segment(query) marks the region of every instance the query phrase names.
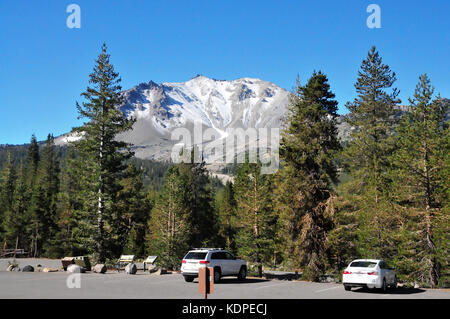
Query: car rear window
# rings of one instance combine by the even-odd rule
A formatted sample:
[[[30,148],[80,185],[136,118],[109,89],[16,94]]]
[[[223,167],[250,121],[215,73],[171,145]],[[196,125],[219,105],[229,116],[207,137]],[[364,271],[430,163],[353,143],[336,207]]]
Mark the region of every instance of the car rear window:
[[[364,261],[355,261],[350,264],[350,267],[357,267],[372,268],[376,266],[377,264],[376,262]]]
[[[205,259],[205,258],[207,254],[206,252],[189,252],[184,259],[188,259],[201,260]]]

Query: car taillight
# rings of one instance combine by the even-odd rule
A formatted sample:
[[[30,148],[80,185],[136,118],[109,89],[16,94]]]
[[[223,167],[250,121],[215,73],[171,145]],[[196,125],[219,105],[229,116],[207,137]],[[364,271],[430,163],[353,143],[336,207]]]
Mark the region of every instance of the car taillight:
[[[352,274],[352,272],[350,271],[345,270],[344,269],[343,274]]]
[[[211,261],[202,260],[198,263],[203,264],[209,264],[210,262]]]
[[[371,271],[373,272],[368,272],[367,275],[378,275],[378,272],[376,271]]]
[[[182,263],[186,263],[186,260],[182,260]]]

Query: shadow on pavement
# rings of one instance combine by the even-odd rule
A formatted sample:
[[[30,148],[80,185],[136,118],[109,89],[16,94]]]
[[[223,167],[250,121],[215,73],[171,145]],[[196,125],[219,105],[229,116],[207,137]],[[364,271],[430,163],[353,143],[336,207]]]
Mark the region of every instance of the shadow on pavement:
[[[425,291],[426,290],[415,288],[404,288],[388,289],[386,293],[382,292],[383,291],[379,289],[359,288],[357,289],[353,289],[352,292],[359,293],[374,293],[381,294],[402,295],[408,295],[413,294],[424,293]]]

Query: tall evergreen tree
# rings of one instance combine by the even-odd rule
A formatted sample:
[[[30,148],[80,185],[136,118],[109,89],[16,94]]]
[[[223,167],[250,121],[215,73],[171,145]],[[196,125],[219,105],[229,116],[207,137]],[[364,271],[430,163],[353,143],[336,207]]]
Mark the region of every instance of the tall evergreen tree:
[[[28,185],[28,186],[32,188],[34,184],[34,179],[37,172],[38,166],[40,159],[39,146],[37,142],[37,140],[34,134],[33,134],[31,138],[30,144],[28,148],[26,162],[26,177]]]
[[[1,175],[0,186],[0,208],[1,226],[0,230],[4,231],[1,238],[7,241],[7,245],[14,246],[17,235],[16,228],[10,223],[13,222],[10,217],[14,215],[13,210],[14,198],[14,194],[16,186],[16,180],[17,176],[15,167],[13,165],[10,152],[9,154],[8,152],[7,161],[4,167]]]
[[[142,171],[136,168],[134,164],[130,163],[125,172],[121,184],[122,188],[117,195],[117,202],[116,209],[112,223],[114,236],[115,240],[113,242],[116,250],[121,253],[125,248],[125,253],[134,254],[140,256],[144,256],[145,238],[146,228],[151,207],[143,188],[142,177]]]
[[[261,163],[249,163],[247,159],[246,163],[239,165],[234,186],[237,209],[236,215],[239,222],[236,238],[237,251],[239,255],[245,258],[250,262],[256,265],[259,277],[262,277],[263,265],[270,263],[274,255],[276,247],[276,241],[275,236],[276,232],[277,218],[273,211],[273,205],[271,196],[273,188],[271,175],[261,175]]]
[[[110,56],[107,52],[106,44],[102,46],[102,51],[97,60],[89,81],[90,85],[85,92],[81,94],[87,100],[81,104],[76,103],[80,118],[89,119],[83,126],[73,129],[81,137],[75,144],[84,168],[82,185],[86,187],[85,192],[85,204],[83,209],[89,224],[96,216],[96,234],[86,234],[94,240],[96,245],[95,250],[99,261],[104,261],[111,252],[107,251],[110,233],[105,231],[105,222],[108,223],[111,219],[116,201],[117,192],[121,189],[120,181],[126,168],[125,161],[131,157],[132,153],[129,149],[129,144],[116,140],[117,135],[131,129],[135,119],[126,118],[119,107],[124,102],[120,94],[121,89],[119,76],[110,62]]]
[[[189,241],[192,232],[189,213],[188,198],[187,175],[181,174],[178,166],[171,166],[166,173],[164,186],[160,194],[157,198],[151,216],[147,238],[149,254],[159,255],[159,261],[162,265],[171,269],[177,269],[183,256],[189,248]]]
[[[27,219],[31,221],[29,227],[31,227],[32,246],[30,251],[33,256],[38,256],[42,255],[51,256],[51,252],[55,246],[54,239],[57,229],[57,205],[59,189],[59,175],[60,169],[58,156],[55,147],[53,135],[49,134],[42,152],[42,157],[39,163],[36,175],[34,179],[31,199],[28,211],[29,215]],[[53,257],[59,257],[54,254]]]
[[[348,124],[357,128],[351,134],[350,144],[345,153],[345,164],[353,176],[360,180],[360,189],[366,192],[370,192],[373,199],[377,203],[381,193],[385,188],[389,163],[388,158],[393,149],[392,133],[395,128],[395,105],[401,101],[397,99],[399,93],[397,89],[390,90],[396,80],[396,76],[387,65],[382,63],[382,59],[374,46],[369,50],[367,58],[363,60],[355,86],[358,97],[352,102],[347,103],[346,107],[351,111],[347,119]]]
[[[415,229],[409,229],[416,234],[412,247],[416,252],[411,260],[416,266],[417,277],[434,287],[437,286],[440,275],[440,265],[436,247],[436,241],[434,237],[434,227],[441,227],[440,219],[435,217],[441,215],[448,199],[446,191],[449,186],[449,179],[446,158],[450,152],[449,145],[449,127],[444,118],[448,112],[448,104],[443,102],[439,97],[432,101],[434,90],[427,75],[423,74],[419,78],[419,82],[416,87],[413,98],[409,100],[411,109],[402,118],[396,138],[397,150],[392,156],[393,168],[392,174],[395,180],[394,191],[394,197],[400,204],[416,211],[413,215],[423,217],[415,220]],[[405,242],[411,244],[410,239]]]
[[[220,195],[220,197],[217,201],[217,206],[219,221],[219,235],[223,241],[226,248],[234,253],[237,253],[236,246],[235,238],[236,234],[236,203],[233,185],[231,181],[227,181]]]
[[[213,201],[214,195],[208,170],[206,168],[206,164],[203,159],[195,160],[195,151],[191,150],[191,161],[178,164],[180,174],[184,175],[187,182],[186,184],[188,197],[186,203],[188,207],[189,217],[188,221],[191,225],[191,231],[189,241],[190,247],[215,246],[217,239],[217,217],[214,212]]]
[[[292,96],[287,128],[283,134],[280,145],[280,155],[284,168],[277,177],[277,207],[280,216],[281,234],[286,244],[285,255],[295,268],[304,267],[304,277],[316,281],[324,271],[326,259],[325,253],[326,245],[326,234],[332,225],[328,208],[328,202],[332,195],[332,183],[337,181],[337,169],[333,160],[336,152],[341,148],[337,136],[336,118],[337,103],[334,99],[335,95],[331,92],[326,75],[320,72],[314,72],[306,85],[302,86],[297,82],[297,90]]]

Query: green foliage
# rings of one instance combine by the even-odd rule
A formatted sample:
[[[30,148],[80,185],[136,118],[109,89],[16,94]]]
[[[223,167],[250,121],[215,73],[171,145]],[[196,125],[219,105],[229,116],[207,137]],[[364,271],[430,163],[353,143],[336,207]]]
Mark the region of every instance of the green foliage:
[[[183,256],[189,248],[188,240],[192,231],[190,221],[189,210],[187,204],[188,191],[187,184],[187,176],[181,173],[178,166],[171,166],[167,172],[164,185],[160,195],[156,198],[155,205],[152,210],[147,239],[149,253],[153,255],[158,255],[159,259],[163,266],[172,269],[177,269]]]
[[[352,102],[347,103],[346,107],[351,111],[346,122],[357,129],[351,133],[351,139],[344,153],[344,164],[354,177],[360,179],[362,192],[367,188],[372,189],[375,202],[386,188],[389,163],[388,157],[393,151],[392,133],[395,128],[395,105],[400,102],[397,98],[399,92],[395,88],[388,92],[396,80],[396,75],[390,69],[388,65],[384,64],[374,46],[368,53],[367,58],[363,60],[355,86],[358,97]]]
[[[414,223],[407,223],[408,227],[402,241],[405,251],[415,250],[415,254],[402,254],[400,259],[401,265],[411,265],[405,269],[411,271],[412,264],[417,265],[412,273],[418,280],[434,287],[438,285],[440,274],[441,263],[448,264],[448,256],[445,252],[449,242],[445,238],[441,241],[436,242],[434,228],[441,230],[448,229],[448,222],[442,212],[446,207],[448,200],[449,177],[448,172],[448,155],[450,151],[449,136],[449,127],[445,119],[448,109],[448,103],[443,103],[439,96],[433,102],[432,99],[434,90],[427,75],[423,73],[420,77],[413,97],[410,101],[410,111],[402,118],[396,138],[396,150],[391,157],[392,165],[391,175],[393,180],[392,197],[394,201],[409,211],[411,215],[408,219],[414,220]],[[445,219],[435,219],[436,215]]]
[[[114,236],[111,229],[114,219],[117,192],[121,189],[120,181],[126,168],[125,163],[132,155],[128,144],[114,138],[119,134],[131,129],[135,119],[127,119],[118,107],[122,102],[120,79],[113,66],[110,62],[110,57],[106,50],[106,45],[102,46],[102,51],[97,60],[89,81],[90,85],[85,92],[81,94],[85,100],[81,105],[77,103],[79,118],[89,119],[83,126],[74,129],[74,132],[84,137],[74,143],[83,163],[81,175],[83,179],[81,183],[85,197],[82,213],[90,225],[96,220],[95,233],[91,227],[85,227],[86,235],[95,242],[95,253],[99,261],[103,261],[113,254],[112,248],[108,246]]]
[[[297,268],[304,267],[304,278],[317,281],[325,269],[325,257],[327,232],[331,229],[332,223],[329,214],[328,203],[331,196],[332,182],[337,182],[337,169],[335,165],[334,157],[340,146],[337,136],[336,120],[337,103],[334,99],[335,95],[330,90],[327,77],[320,72],[314,72],[306,85],[302,86],[297,82],[297,91],[292,95],[288,120],[289,124],[282,137],[280,148],[280,156],[283,161],[284,168],[277,176],[276,191],[276,208],[280,217],[281,232],[280,236],[285,244],[284,257],[291,267]]]
[[[271,175],[261,175],[261,163],[248,163],[248,161],[238,167],[234,188],[236,204],[237,208],[236,215],[239,222],[237,225],[236,244],[239,256],[245,258],[250,262],[256,264],[258,271],[258,275],[262,277],[262,268],[264,264],[270,264],[274,257],[276,244],[275,234],[276,234],[277,217],[274,213],[271,195],[273,188]]]

